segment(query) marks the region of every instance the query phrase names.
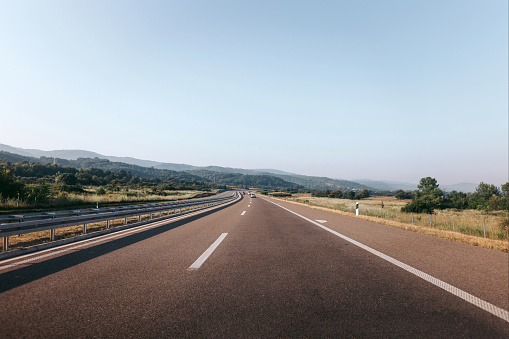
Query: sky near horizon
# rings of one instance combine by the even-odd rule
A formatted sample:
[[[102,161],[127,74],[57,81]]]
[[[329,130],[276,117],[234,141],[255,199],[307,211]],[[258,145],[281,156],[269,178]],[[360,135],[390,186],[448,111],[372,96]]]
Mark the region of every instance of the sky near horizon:
[[[202,166],[212,165],[243,168],[272,168],[300,174],[335,178],[389,180],[417,183],[421,177],[433,176],[441,184],[486,182],[499,185],[508,181],[508,2],[504,0],[348,1],[30,1],[0,0],[0,143],[17,147],[47,150],[82,149],[109,155]]]

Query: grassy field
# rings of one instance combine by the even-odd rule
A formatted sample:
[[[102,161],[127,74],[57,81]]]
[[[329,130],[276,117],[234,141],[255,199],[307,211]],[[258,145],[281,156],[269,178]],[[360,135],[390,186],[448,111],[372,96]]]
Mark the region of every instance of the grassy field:
[[[501,227],[502,222],[509,217],[508,211],[487,212],[474,210],[468,210],[458,211],[450,209],[444,210],[438,210],[433,214],[402,213],[401,208],[410,201],[398,200],[393,197],[371,197],[359,201],[359,211],[362,218],[372,221],[423,233],[430,234],[453,240],[465,242],[476,245],[508,252],[509,248],[509,236],[507,230],[504,231]],[[311,206],[340,212],[346,215],[355,216],[356,200],[312,197],[308,194],[306,195],[295,195],[291,197],[282,199]]]

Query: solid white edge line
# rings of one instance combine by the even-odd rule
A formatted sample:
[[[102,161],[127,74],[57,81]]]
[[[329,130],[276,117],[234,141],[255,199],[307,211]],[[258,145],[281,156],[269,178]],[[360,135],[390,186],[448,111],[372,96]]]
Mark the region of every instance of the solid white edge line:
[[[222,233],[218,239],[197,259],[188,269],[189,270],[196,270],[200,268],[201,266],[208,258],[224,239],[227,235],[229,233]]]
[[[289,209],[271,201],[264,199],[269,202],[298,216],[335,235],[369,252],[397,266],[446,291],[492,314],[508,322],[509,322],[509,311],[505,310],[485,301],[466,292],[438,279],[419,270],[380,252],[337,232],[326,227]]]
[[[23,256],[7,259],[1,262],[0,263],[0,271],[10,268],[30,263],[38,260],[57,255],[61,253],[76,250],[82,247],[106,241],[126,235],[161,226],[167,224],[209,211],[225,205],[217,205],[209,208],[163,220],[155,221],[149,224],[137,226],[124,230],[119,231],[112,234],[108,234],[88,239],[82,240],[77,243],[66,244],[55,248],[48,249],[38,252],[27,254]],[[11,261],[15,261],[17,260],[21,260],[14,263],[5,265],[4,264]],[[46,254],[40,255],[46,252],[51,252]],[[27,258],[29,259],[22,260],[23,258]]]

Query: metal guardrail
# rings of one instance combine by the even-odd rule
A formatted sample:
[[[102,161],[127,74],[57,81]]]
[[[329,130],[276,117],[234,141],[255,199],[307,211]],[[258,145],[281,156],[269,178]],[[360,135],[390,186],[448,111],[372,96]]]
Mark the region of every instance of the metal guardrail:
[[[218,198],[205,198],[193,200],[176,202],[104,208],[38,213],[20,215],[0,216],[0,237],[3,237],[3,251],[9,250],[9,237],[29,233],[50,230],[50,237],[51,241],[55,241],[55,229],[79,225],[83,225],[83,233],[87,234],[87,224],[107,221],[106,227],[110,229],[110,220],[124,219],[124,224],[127,224],[127,218],[138,216],[138,221],[141,221],[142,215],[150,215],[150,219],[153,219],[153,214],[158,213],[162,216],[163,212],[167,212],[168,217],[173,210],[173,214],[181,213],[190,209],[203,208],[229,201],[237,198],[237,193],[230,196]]]

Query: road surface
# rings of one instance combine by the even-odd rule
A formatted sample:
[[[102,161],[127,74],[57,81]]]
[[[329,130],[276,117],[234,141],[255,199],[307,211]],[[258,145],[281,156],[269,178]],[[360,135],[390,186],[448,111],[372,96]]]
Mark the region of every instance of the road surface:
[[[208,337],[413,337],[446,337],[509,338],[509,323],[506,318],[509,305],[509,263],[507,254],[453,242],[319,210],[261,197],[251,199],[246,195],[238,202],[218,210],[154,224],[64,247],[0,262],[0,338],[40,337]]]

